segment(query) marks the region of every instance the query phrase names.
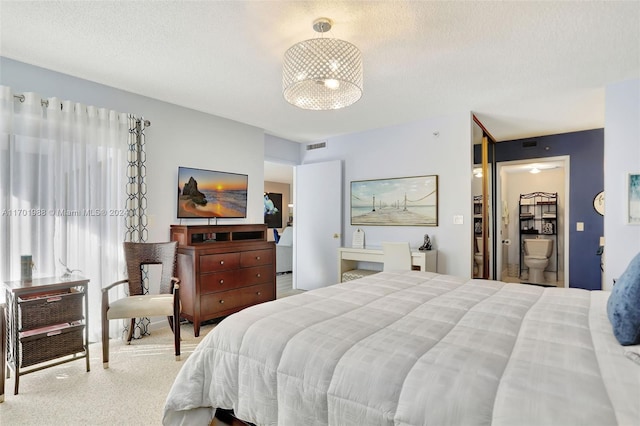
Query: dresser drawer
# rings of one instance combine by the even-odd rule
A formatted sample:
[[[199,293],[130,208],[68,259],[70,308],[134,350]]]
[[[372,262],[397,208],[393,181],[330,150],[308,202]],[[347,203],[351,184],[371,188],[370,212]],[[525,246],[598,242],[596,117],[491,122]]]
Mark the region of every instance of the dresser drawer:
[[[240,288],[228,291],[205,295],[201,296],[201,309],[205,312],[219,312],[273,300],[275,297],[273,284],[269,283]]]
[[[34,329],[54,324],[68,323],[84,319],[83,310],[84,293],[74,291],[61,292],[28,296],[18,299],[18,330],[21,331]]]
[[[21,358],[20,367],[26,367],[43,362],[52,360],[64,356],[84,352],[85,350],[83,335],[84,324],[76,324],[74,325],[63,325],[44,328],[25,333],[20,338],[20,343],[21,347],[20,354]]]
[[[255,250],[243,252],[241,254],[241,262],[240,260],[241,267],[248,267],[262,265],[267,265],[272,264],[273,260],[273,254],[274,250],[268,249],[263,249],[261,250]]]
[[[240,264],[240,253],[236,252],[230,253],[203,255],[199,256],[200,268],[200,272],[211,272],[220,271],[238,268]]]
[[[273,275],[273,267],[269,265],[267,266],[260,266],[205,274],[201,275],[200,288],[201,294],[205,294],[229,290],[236,288],[241,287],[269,282]]]
[[[237,271],[238,275],[238,280],[242,286],[252,285],[259,284],[272,281],[273,277],[273,268],[272,264],[267,266],[260,266],[249,268],[241,269]]]
[[[200,276],[200,290],[201,294],[205,294],[228,290],[237,287],[241,282],[238,278],[238,270],[229,270],[225,271],[203,274]]]

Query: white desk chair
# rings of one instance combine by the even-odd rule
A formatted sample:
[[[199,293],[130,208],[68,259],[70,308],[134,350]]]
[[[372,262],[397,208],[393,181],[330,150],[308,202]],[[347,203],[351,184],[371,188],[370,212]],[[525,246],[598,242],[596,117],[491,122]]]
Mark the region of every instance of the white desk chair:
[[[408,271],[412,269],[412,259],[411,250],[408,242],[382,242],[383,247],[384,261],[383,271],[399,270]]]

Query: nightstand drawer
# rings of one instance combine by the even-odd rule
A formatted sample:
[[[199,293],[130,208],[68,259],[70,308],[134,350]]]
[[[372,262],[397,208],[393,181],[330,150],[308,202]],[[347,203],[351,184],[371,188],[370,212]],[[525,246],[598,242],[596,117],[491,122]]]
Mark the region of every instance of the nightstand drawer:
[[[54,324],[68,323],[84,319],[83,310],[84,293],[71,291],[28,296],[18,299],[18,331],[30,330]]]
[[[44,328],[40,330],[34,330],[28,333],[23,333],[20,339],[21,350],[20,351],[21,360],[20,367],[26,367],[43,362],[52,360],[63,356],[75,354],[85,351],[83,334],[84,328],[84,324],[68,325],[69,324]]]

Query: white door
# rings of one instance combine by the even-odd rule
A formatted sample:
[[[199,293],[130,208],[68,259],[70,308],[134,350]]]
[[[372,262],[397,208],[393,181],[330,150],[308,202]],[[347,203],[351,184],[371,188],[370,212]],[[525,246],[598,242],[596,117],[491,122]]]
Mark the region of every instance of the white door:
[[[340,160],[318,163],[296,166],[294,170],[294,211],[293,288],[305,290],[310,290],[330,285],[336,284],[337,268],[337,253],[341,240],[340,235],[342,226],[342,165]]]

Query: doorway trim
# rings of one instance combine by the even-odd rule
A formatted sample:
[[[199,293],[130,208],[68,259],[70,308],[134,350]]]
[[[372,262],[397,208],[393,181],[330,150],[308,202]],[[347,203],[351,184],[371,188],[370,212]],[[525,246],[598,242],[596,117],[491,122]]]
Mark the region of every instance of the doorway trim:
[[[557,162],[562,161],[565,172],[564,186],[565,188],[564,213],[563,218],[564,222],[563,239],[564,237],[563,263],[564,267],[563,276],[563,285],[566,289],[569,285],[569,247],[570,243],[569,239],[570,221],[569,223],[570,200],[570,155],[564,155],[562,156],[530,158],[526,159],[498,162],[496,164],[496,189],[495,200],[496,206],[502,206],[502,167],[522,164],[533,163]],[[496,241],[496,252],[494,259],[497,266],[498,259],[502,259],[502,238],[500,238],[500,242]],[[494,227],[501,229],[502,223],[502,219],[498,219],[498,217],[494,217]],[[502,268],[496,268],[496,280],[502,280]]]

